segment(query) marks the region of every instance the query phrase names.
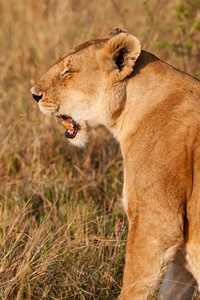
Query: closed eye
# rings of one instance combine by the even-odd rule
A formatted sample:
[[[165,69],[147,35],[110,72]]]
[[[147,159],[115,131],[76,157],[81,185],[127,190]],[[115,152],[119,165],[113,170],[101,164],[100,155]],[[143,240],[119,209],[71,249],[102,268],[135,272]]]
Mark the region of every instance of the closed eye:
[[[70,69],[66,69],[62,74],[63,76],[69,74],[70,73]]]

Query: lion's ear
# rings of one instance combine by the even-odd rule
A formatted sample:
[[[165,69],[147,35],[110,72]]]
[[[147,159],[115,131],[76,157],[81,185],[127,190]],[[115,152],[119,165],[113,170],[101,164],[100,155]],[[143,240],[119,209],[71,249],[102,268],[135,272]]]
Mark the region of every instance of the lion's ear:
[[[110,31],[104,36],[102,37],[106,39],[106,38],[110,38],[114,36],[119,35],[121,33],[125,33],[129,32],[125,29],[122,29],[118,27],[117,27],[115,28],[114,28]]]
[[[134,65],[141,52],[141,46],[139,40],[134,36],[127,33],[121,33],[117,35],[112,37],[107,43],[104,49],[104,58],[110,62],[110,66],[112,69],[109,68],[109,72],[111,71],[113,78],[114,81],[119,81],[123,80],[132,73]]]

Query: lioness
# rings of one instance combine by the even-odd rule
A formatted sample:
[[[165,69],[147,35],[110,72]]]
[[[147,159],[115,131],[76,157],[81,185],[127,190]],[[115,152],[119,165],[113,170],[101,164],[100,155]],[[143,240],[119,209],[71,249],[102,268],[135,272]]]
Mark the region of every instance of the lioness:
[[[125,30],[116,28],[100,39],[89,41],[63,55],[36,84],[31,90],[33,98],[38,102],[40,110],[47,115],[56,117],[62,120],[67,129],[65,133],[67,138],[75,145],[83,147],[87,141],[88,132],[89,128],[102,124],[106,126],[116,138],[120,144],[124,162],[124,179],[123,202],[129,221],[129,228],[123,284],[120,299],[138,300],[143,299],[151,299],[167,271],[159,297],[161,299],[191,299],[196,282],[200,285],[200,81],[182,72],[175,69],[148,52],[142,51],[139,40]]]

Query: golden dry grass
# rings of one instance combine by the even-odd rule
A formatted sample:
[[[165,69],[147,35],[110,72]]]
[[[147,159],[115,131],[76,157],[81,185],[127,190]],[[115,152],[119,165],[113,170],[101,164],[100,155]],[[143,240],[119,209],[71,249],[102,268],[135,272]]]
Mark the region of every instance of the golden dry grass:
[[[150,50],[169,63],[198,77],[200,68],[200,8],[199,1],[130,1],[112,0],[108,1],[70,0],[48,0],[34,1],[0,0],[0,97],[1,101],[0,120],[0,253],[0,299],[116,299],[120,292],[124,262],[125,247],[127,235],[127,223],[121,203],[121,197],[123,177],[123,165],[119,148],[109,133],[103,127],[91,133],[91,142],[86,149],[82,150],[69,146],[64,136],[63,128],[41,114],[29,93],[29,89],[63,52],[89,39],[103,35],[112,28],[118,26],[127,29],[139,38],[145,50]]]

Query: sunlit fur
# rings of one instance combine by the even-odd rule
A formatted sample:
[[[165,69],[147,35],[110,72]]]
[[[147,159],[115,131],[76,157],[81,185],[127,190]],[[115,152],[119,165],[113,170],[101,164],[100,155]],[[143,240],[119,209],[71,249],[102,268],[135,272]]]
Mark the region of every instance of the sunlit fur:
[[[153,55],[141,50],[140,43],[137,38],[121,29],[115,29],[101,39],[88,42],[63,55],[59,60],[38,82],[31,90],[32,95],[44,95],[39,102],[39,106],[42,112],[50,116],[58,116],[65,115],[73,118],[80,128],[75,138],[70,140],[74,145],[83,147],[88,142],[88,132],[91,128],[104,124],[113,134],[120,144],[124,162],[124,178],[123,201],[129,222],[129,230],[126,255],[126,263],[120,300],[138,300],[151,299],[168,269],[166,280],[164,279],[159,298],[164,299],[191,299],[194,287],[188,286],[184,295],[181,282],[186,286],[187,281],[200,285],[200,141],[200,82],[194,78],[177,70],[163,62]]]

